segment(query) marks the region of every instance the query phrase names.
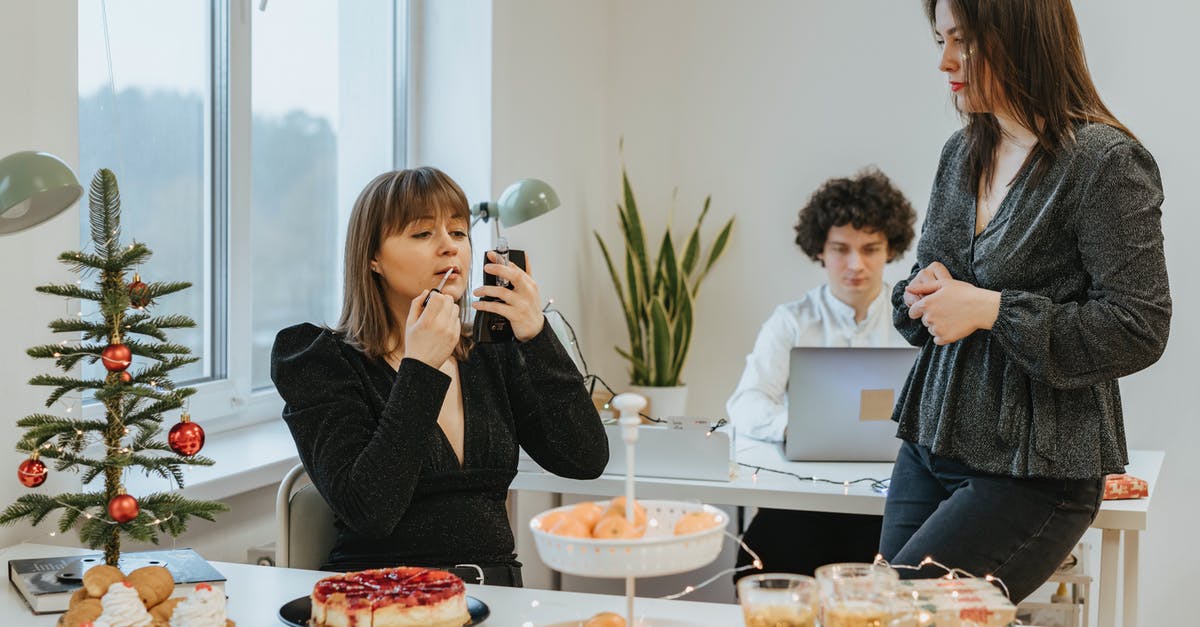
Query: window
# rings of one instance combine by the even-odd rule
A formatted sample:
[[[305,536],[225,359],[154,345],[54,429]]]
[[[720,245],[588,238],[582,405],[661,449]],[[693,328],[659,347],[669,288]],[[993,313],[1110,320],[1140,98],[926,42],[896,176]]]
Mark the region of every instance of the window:
[[[191,281],[193,288],[167,297],[158,306],[161,310],[187,314],[197,321],[197,327],[175,333],[171,339],[188,346],[202,360],[175,372],[176,380],[201,380],[222,376],[221,364],[214,363],[210,334],[221,322],[206,305],[215,290],[210,272],[214,239],[210,215],[212,180],[211,156],[213,132],[209,123],[213,100],[209,59],[213,38],[210,16],[202,3],[162,3],[151,0],[111,3],[105,16],[100,3],[84,0],[79,3],[79,101],[80,177],[85,186],[100,167],[115,171],[122,196],[122,239],[147,242],[156,254],[140,271],[145,280]],[[108,77],[103,23],[107,17],[114,75],[112,83]],[[81,242],[90,249],[90,232],[87,210],[81,205]],[[104,368],[98,363],[85,367],[85,378],[101,378]],[[84,303],[83,316],[96,316],[95,303]]]
[[[112,3],[79,0],[79,106],[81,178],[90,178],[99,167],[113,169],[121,186],[123,238],[146,242],[155,255],[140,271],[143,280],[186,280],[194,286],[157,304],[158,311],[188,314],[198,327],[171,335],[172,340],[188,345],[201,361],[173,373],[176,383],[198,388],[188,409],[212,431],[279,416],[279,402],[269,379],[269,355],[276,331],[297,322],[336,325],[341,299],[341,257],[346,219],[357,192],[374,176],[403,162],[405,4],[402,0],[253,2],[124,0]],[[81,210],[81,241],[89,243],[88,211]],[[98,364],[85,367],[84,377],[98,376]]]
[[[325,0],[272,3],[266,13],[255,13],[253,25],[252,172],[251,246],[253,299],[252,384],[257,389],[270,387],[269,354],[277,330],[303,320],[335,325],[340,312],[343,241],[349,210],[360,189],[376,175],[391,168],[394,161],[395,80],[392,28],[387,2],[332,3]]]

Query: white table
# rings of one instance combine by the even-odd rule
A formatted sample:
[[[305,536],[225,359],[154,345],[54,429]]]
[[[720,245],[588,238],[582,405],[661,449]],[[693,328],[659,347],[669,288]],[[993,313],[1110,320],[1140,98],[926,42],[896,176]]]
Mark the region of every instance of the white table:
[[[883,513],[885,497],[864,483],[847,487],[810,481],[800,481],[793,477],[769,472],[754,473],[742,466],[734,480],[727,482],[637,477],[638,497],[653,499],[693,500],[713,504],[879,515]],[[1118,580],[1122,583],[1124,627],[1137,627],[1139,532],[1146,528],[1152,498],[1125,501],[1106,501],[1092,526],[1103,531],[1099,588],[1099,627],[1115,627]],[[737,462],[790,472],[802,476],[813,476],[840,481],[867,478],[887,479],[891,476],[892,463],[792,462],[784,459],[779,445],[746,439],[738,441]],[[624,475],[607,474],[590,481],[565,479],[543,471],[523,457],[521,468],[509,489],[610,497],[624,494]],[[1131,451],[1127,473],[1148,481],[1151,497],[1165,456],[1162,451]],[[1124,566],[1119,568],[1119,556],[1122,540],[1124,544]]]
[[[483,625],[501,627],[531,627],[585,620],[602,611],[624,612],[625,599],[618,596],[472,585],[467,585],[467,593],[489,605],[490,615]],[[241,627],[265,627],[282,624],[278,619],[278,609],[289,601],[309,594],[315,582],[331,573],[220,562],[212,563],[226,577],[227,615]],[[636,616],[654,619],[671,619],[670,625],[693,625],[715,627],[742,626],[743,622],[741,611],[736,605],[638,598],[635,604]],[[49,627],[56,624],[59,614],[33,615],[14,587],[8,583],[0,594],[0,615],[4,624],[26,627]],[[9,559],[85,554],[93,551],[36,544],[19,544],[0,550],[0,562],[6,567]]]

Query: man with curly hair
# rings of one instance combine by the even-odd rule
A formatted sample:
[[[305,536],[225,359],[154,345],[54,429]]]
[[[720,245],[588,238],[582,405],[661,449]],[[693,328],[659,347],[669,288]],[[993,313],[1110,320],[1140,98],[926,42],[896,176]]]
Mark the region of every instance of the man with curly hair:
[[[788,416],[786,391],[791,348],[803,346],[842,347],[908,347],[892,325],[891,288],[883,282],[883,266],[900,258],[914,240],[915,212],[906,198],[879,169],[867,168],[853,177],[826,180],[799,212],[795,242],[805,254],[825,267],[829,282],[807,292],[801,299],[779,305],[761,328],[736,390],[727,402],[726,411],[740,435],[780,443],[785,439]],[[831,562],[870,561],[877,551],[882,517],[873,516],[765,509],[760,509],[745,534],[744,541],[759,554],[767,571],[812,574],[816,567]],[[804,537],[821,538],[819,543],[797,543],[797,530],[804,530]],[[738,565],[750,563],[751,557],[743,550],[739,552]]]

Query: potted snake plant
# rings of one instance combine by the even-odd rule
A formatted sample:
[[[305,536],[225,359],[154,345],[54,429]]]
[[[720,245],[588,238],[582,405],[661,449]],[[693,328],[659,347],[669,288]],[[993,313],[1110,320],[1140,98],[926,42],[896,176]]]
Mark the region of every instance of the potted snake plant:
[[[701,284],[726,248],[735,219],[730,218],[707,247],[706,255],[701,249],[701,227],[710,209],[711,195],[706,198],[697,220],[681,250],[672,237],[670,219],[654,254],[644,227],[624,164],[622,170],[623,202],[617,206],[624,243],[623,276],[618,271],[608,247],[599,233],[594,231],[623,311],[629,340],[629,348],[613,347],[628,362],[631,388],[649,399],[648,415],[659,417],[686,415],[686,386],[681,378],[691,343],[696,302]]]

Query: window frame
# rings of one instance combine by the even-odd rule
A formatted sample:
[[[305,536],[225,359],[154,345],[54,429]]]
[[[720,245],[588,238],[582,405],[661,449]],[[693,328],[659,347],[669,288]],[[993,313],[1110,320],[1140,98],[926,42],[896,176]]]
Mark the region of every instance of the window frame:
[[[215,323],[208,334],[209,377],[175,383],[197,389],[185,408],[212,435],[281,419],[282,400],[273,385],[253,390],[252,377],[253,344],[252,241],[250,230],[252,208],[252,13],[257,4],[242,0],[223,0],[212,3],[209,71],[212,106],[206,121],[209,130],[211,179],[206,219],[212,225],[206,276],[210,296],[206,304]],[[392,106],[393,126],[392,167],[401,169],[407,161],[410,63],[410,1],[392,0]],[[104,414],[103,405],[91,401],[82,408],[86,418],[101,418]],[[350,208],[331,207],[343,222]],[[341,266],[340,254],[329,262]]]

